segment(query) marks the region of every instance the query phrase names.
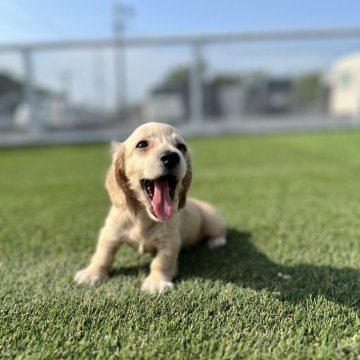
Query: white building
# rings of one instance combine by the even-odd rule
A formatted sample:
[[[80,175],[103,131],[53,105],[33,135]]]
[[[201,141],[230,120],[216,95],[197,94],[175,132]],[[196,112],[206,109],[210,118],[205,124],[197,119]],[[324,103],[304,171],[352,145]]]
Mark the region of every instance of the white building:
[[[356,118],[360,116],[360,53],[356,53],[344,57],[338,60],[334,65],[329,75],[329,80],[331,88],[329,107],[330,114],[336,117],[347,117]]]

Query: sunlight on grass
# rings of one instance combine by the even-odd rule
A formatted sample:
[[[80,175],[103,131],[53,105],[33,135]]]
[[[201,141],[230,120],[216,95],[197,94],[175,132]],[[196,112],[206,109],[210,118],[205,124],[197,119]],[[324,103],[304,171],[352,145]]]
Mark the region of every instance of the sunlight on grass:
[[[181,255],[176,290],[164,296],[150,296],[140,291],[141,282],[147,274],[150,256],[138,254],[127,248],[118,253],[112,277],[107,282],[92,288],[80,288],[71,283],[74,273],[87,263],[96,242],[97,234],[110,205],[103,184],[105,171],[111,159],[106,145],[41,148],[0,151],[0,300],[0,358],[61,358],[65,357],[82,358],[179,358],[311,358],[360,357],[358,335],[360,331],[360,222],[360,133],[330,134],[191,140],[194,163],[194,179],[190,194],[213,203],[223,212],[229,227],[229,245],[212,252],[202,245]]]

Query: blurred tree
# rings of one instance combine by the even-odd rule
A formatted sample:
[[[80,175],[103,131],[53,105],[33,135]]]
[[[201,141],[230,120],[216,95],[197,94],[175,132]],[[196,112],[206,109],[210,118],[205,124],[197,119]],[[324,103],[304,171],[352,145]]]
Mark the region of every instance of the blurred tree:
[[[270,76],[270,75],[266,70],[260,69],[257,69],[253,70],[243,74],[243,80],[246,85],[251,85],[260,81],[268,79]]]
[[[0,73],[0,96],[2,96],[10,94],[16,95],[20,98],[22,97],[23,89],[23,81],[19,80],[12,76],[6,73]],[[45,88],[41,87],[36,87],[34,92],[38,95],[42,95],[43,96],[48,95],[54,92],[52,92]]]
[[[20,94],[22,89],[22,83],[11,76],[5,73],[0,73],[0,96],[6,95],[10,93]]]
[[[322,74],[319,72],[311,72],[313,73],[308,73],[298,77],[295,81],[295,95],[298,100],[303,103],[310,103],[314,102],[319,99],[320,95],[321,84],[322,78]]]
[[[185,85],[189,83],[191,76],[192,69],[190,65],[180,65],[170,70],[161,82],[161,85]],[[206,65],[203,61],[200,68],[203,73],[206,71]]]
[[[212,79],[213,84],[218,85],[240,85],[242,82],[242,78],[240,75],[228,73],[219,73]]]
[[[192,70],[190,66],[185,65],[181,65],[169,71],[161,82],[161,85],[185,85],[189,82],[191,75]],[[218,73],[210,80],[206,83],[212,83],[216,85],[231,84],[239,84],[242,82],[242,78],[239,74],[225,73]],[[203,62],[201,66],[204,73],[206,70],[206,64]]]
[[[162,82],[162,84],[171,85],[180,84],[184,84],[188,83],[189,80],[191,75],[191,68],[185,65],[183,66],[179,66],[169,71],[167,75],[165,77]]]

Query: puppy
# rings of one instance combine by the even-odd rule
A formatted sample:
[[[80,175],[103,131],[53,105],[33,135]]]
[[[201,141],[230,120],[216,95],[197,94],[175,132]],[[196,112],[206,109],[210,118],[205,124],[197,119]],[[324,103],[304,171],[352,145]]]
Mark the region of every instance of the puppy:
[[[188,147],[178,131],[170,125],[155,123],[148,123],[138,127],[124,143],[113,143],[113,160],[106,179],[106,186],[112,205],[100,234],[96,250],[88,267],[76,273],[74,281],[79,284],[94,284],[108,276],[115,254],[121,245],[129,244],[140,252],[152,252],[156,254],[151,264],[150,273],[142,284],[142,290],[157,294],[174,288],[172,280],[176,273],[177,261],[181,248],[188,247],[206,239],[210,248],[226,244],[226,229],[223,219],[211,205],[194,199],[187,199],[187,194],[192,178],[191,156]]]

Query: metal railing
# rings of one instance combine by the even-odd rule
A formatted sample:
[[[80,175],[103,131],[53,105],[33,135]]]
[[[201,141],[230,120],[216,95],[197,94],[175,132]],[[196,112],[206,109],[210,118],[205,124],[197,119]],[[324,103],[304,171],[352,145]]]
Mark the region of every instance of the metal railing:
[[[34,64],[38,53],[48,53],[56,51],[77,51],[81,50],[102,51],[129,51],[133,49],[158,48],[180,46],[190,49],[190,79],[188,85],[188,95],[189,109],[185,121],[181,124],[189,134],[215,134],[221,132],[243,131],[247,132],[276,131],[285,131],[293,129],[304,129],[356,127],[358,121],[345,121],[328,117],[328,122],[306,124],[294,121],[284,125],[280,124],[278,120],[267,123],[264,117],[256,121],[224,123],[217,121],[210,123],[205,120],[209,116],[204,113],[204,100],[206,96],[204,92],[204,82],[203,63],[206,56],[203,51],[209,46],[226,45],[231,46],[252,43],[287,42],[354,40],[359,41],[359,51],[360,49],[360,27],[351,29],[334,29],[270,32],[256,33],[222,34],[195,36],[178,36],[143,38],[130,38],[119,40],[112,39],[80,41],[76,40],[67,41],[0,45],[0,59],[3,54],[15,54],[22,58],[22,65],[23,103],[27,105],[29,122],[27,131],[19,132],[4,131],[0,129],[0,145],[35,143],[68,142],[103,141],[115,137],[122,137],[137,124],[131,122],[131,115],[127,121],[117,123],[113,118],[113,127],[90,129],[73,129],[73,134],[69,131],[48,131],[37,115],[38,111],[36,73]],[[126,79],[117,79],[114,74],[114,84],[122,83]],[[122,116],[117,110],[113,117]],[[127,94],[122,93],[123,98],[128,99]],[[126,92],[126,87],[122,87],[122,92]],[[119,104],[115,104],[115,108],[119,110]],[[116,65],[113,71],[116,75]],[[121,108],[128,105],[121,104]]]

